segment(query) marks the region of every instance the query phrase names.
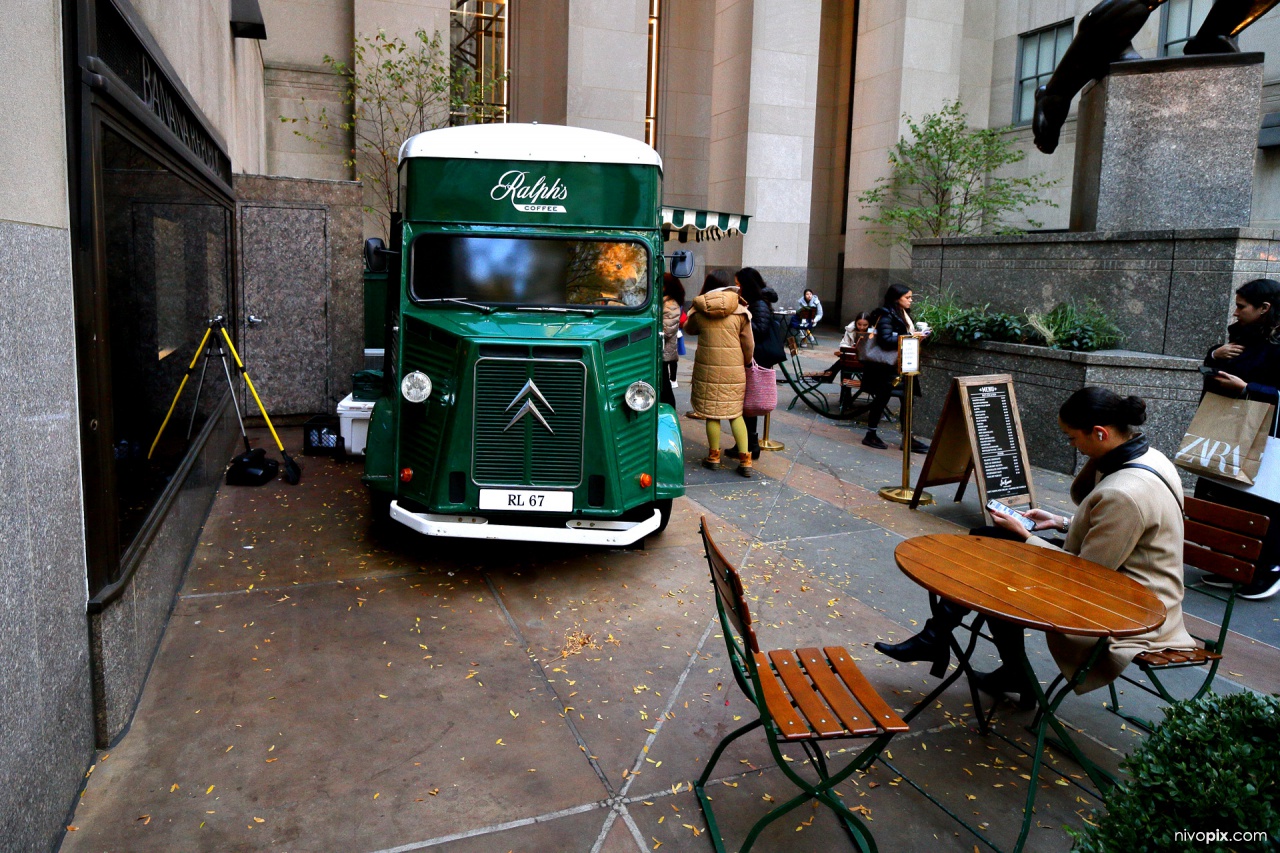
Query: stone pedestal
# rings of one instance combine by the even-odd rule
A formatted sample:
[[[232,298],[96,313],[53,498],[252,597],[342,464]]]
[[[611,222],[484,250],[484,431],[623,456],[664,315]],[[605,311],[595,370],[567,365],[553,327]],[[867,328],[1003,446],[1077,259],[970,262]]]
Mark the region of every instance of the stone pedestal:
[[[1260,116],[1263,53],[1245,53],[1113,63],[1110,75],[1085,88],[1080,104],[1070,225],[1072,231],[1130,231],[1248,227],[1250,221],[1254,159]]]

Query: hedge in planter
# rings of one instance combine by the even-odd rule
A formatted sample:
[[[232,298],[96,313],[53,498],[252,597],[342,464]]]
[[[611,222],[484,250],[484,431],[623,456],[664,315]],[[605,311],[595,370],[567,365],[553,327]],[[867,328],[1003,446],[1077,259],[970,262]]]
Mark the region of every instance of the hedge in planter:
[[[1105,813],[1095,812],[1095,824],[1082,831],[1071,830],[1080,853],[1119,853],[1185,851],[1272,851],[1280,849],[1280,698],[1245,692],[1223,696],[1211,693],[1198,700],[1179,702],[1167,709],[1165,721],[1121,764],[1131,777],[1112,792]],[[1230,840],[1230,832],[1260,830],[1270,833],[1270,840],[1243,842]],[[1227,839],[1211,841],[1177,833],[1226,831]]]

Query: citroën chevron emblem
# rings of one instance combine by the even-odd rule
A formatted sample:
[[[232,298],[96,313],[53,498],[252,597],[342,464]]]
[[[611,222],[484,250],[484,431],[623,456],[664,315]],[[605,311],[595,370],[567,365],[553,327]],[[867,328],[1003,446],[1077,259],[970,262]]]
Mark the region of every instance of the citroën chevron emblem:
[[[503,431],[506,432],[526,415],[531,413],[551,434],[555,433],[535,403],[534,398],[554,414],[554,410],[531,379],[529,379],[509,404],[504,411],[509,411],[523,401],[523,404],[512,418]]]

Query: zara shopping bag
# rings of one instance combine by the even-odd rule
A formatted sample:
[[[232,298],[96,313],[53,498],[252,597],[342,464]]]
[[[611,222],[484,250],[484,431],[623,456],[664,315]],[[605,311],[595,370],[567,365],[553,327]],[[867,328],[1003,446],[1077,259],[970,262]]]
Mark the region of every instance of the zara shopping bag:
[[[761,367],[754,360],[746,369],[746,386],[744,399],[743,412],[745,416],[759,416],[767,414],[777,407],[777,388],[776,371],[772,368]]]
[[[1173,460],[1176,465],[1193,473],[1235,485],[1252,486],[1259,472],[1261,462],[1275,415],[1275,405],[1207,393],[1203,398]]]

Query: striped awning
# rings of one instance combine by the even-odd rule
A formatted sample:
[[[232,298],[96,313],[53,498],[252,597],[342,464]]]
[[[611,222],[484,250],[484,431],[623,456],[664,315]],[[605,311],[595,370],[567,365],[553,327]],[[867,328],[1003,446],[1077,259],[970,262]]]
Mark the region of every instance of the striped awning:
[[[697,242],[708,240],[719,240],[731,235],[747,233],[750,216],[745,214],[729,213],[717,211],[662,207],[662,228],[664,241],[676,239],[683,243],[688,241],[691,237]]]

